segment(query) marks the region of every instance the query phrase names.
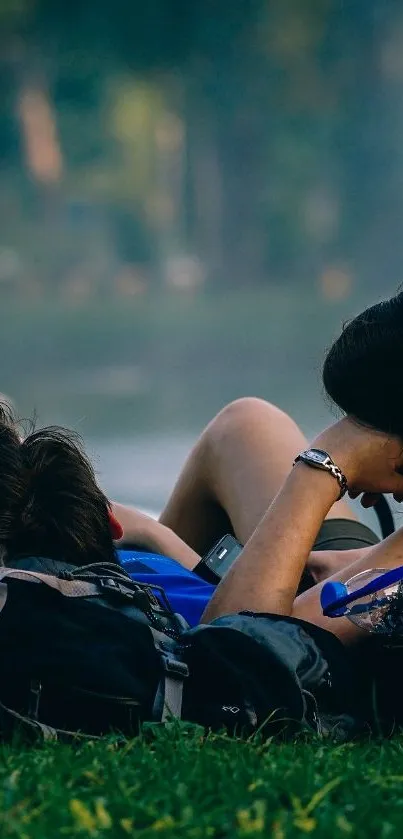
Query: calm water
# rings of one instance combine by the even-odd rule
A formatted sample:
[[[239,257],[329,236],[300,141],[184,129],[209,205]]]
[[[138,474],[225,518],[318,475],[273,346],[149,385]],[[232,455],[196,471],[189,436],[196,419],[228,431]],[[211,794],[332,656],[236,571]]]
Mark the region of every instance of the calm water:
[[[174,485],[177,476],[195,440],[197,435],[170,436],[170,435],[137,436],[130,439],[89,440],[86,446],[95,467],[99,481],[109,497],[124,503],[129,503],[156,511],[162,509]]]

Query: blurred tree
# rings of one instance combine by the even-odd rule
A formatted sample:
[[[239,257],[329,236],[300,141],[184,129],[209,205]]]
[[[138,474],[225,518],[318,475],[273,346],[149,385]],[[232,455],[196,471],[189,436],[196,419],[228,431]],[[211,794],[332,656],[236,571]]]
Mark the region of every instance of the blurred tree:
[[[49,194],[57,195],[59,217],[51,200],[53,238],[65,256],[78,233],[67,225],[62,206],[76,201],[106,208],[99,234],[80,244],[86,260],[109,229],[110,240],[133,259],[147,260],[153,270],[183,252],[201,257],[209,281],[230,286],[291,280],[314,285],[324,273],[342,271],[346,261],[354,275],[376,281],[382,268],[389,280],[401,269],[403,242],[400,231],[403,214],[403,164],[400,139],[403,117],[400,105],[403,81],[403,13],[393,0],[353,0],[348,6],[329,0],[238,0],[237,4],[216,0],[154,0],[129,6],[126,0],[99,0],[96,4],[81,0],[1,0],[0,151],[5,165],[5,195],[19,187],[21,232],[40,224],[40,208],[49,215]],[[0,205],[4,230],[12,241],[19,211],[6,218],[6,199]],[[113,218],[124,218],[124,249]],[[21,159],[33,183],[22,185]]]

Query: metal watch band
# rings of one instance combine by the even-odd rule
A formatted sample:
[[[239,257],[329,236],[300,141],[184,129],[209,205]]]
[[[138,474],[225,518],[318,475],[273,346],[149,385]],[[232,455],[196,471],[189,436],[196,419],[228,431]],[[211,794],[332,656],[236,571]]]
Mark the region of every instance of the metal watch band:
[[[340,493],[339,500],[343,497],[347,491],[348,486],[346,477],[337,465],[329,458],[330,463],[325,465],[325,469],[331,473],[335,477],[338,482],[340,489]]]
[[[296,457],[293,465],[300,461],[301,461],[314,468],[329,472],[338,482],[340,489],[339,501],[346,493],[348,488],[347,479],[343,472],[341,470],[334,462],[328,453],[326,453],[326,459],[322,462],[320,464],[309,458],[309,450],[306,450]]]

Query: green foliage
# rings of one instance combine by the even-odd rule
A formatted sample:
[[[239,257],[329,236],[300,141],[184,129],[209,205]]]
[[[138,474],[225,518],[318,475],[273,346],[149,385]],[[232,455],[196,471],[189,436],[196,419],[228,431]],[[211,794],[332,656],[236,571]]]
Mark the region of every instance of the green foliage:
[[[400,7],[391,0],[350,3],[347,9],[336,0],[242,0],[236,3],[166,0],[127,4],[126,0],[87,2],[80,0],[2,0],[0,14],[3,36],[2,63],[0,67],[0,153],[7,167],[0,210],[0,246],[16,247],[29,266],[34,265],[43,226],[50,232],[56,259],[52,260],[43,241],[35,281],[46,287],[63,287],[74,260],[87,271],[113,276],[114,262],[126,262],[114,239],[114,215],[133,203],[128,218],[134,235],[129,264],[147,266],[146,278],[166,275],[166,261],[184,250],[200,258],[208,281],[232,287],[285,281],[302,284],[309,290],[326,269],[346,265],[356,284],[379,286],[381,277],[393,281],[403,260],[401,171],[403,166],[400,104],[403,79],[401,60],[402,19]],[[64,164],[63,178],[49,212],[49,195],[40,183],[22,186],[16,180],[27,167],[16,105],[22,86],[41,84],[53,113]],[[70,218],[76,202],[82,203],[98,234],[75,252],[77,232]],[[18,194],[19,207],[11,218],[6,209]],[[34,206],[27,206],[26,193],[35,193]]]

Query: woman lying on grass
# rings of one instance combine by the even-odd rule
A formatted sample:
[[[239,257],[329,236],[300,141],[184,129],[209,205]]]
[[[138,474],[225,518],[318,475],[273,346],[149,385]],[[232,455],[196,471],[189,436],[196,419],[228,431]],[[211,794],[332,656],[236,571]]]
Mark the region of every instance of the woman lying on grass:
[[[366,568],[393,567],[403,563],[403,542],[399,532],[376,547],[377,536],[356,520],[340,493],[340,484],[334,475],[300,462],[292,469],[294,459],[307,443],[294,422],[276,407],[256,399],[244,399],[226,407],[205,430],[189,458],[159,523],[118,504],[110,504],[96,483],[92,468],[71,434],[59,429],[43,429],[21,441],[12,418],[3,413],[0,439],[1,475],[0,539],[6,564],[22,554],[49,556],[77,564],[119,559],[130,573],[131,557],[114,549],[123,547],[122,526],[125,540],[171,556],[168,593],[175,609],[175,585],[188,586],[185,613],[192,623],[243,610],[262,611],[296,616],[331,630],[347,644],[360,639],[360,631],[346,619],[324,619],[319,602],[321,583],[296,596],[305,568],[313,582],[322,580],[334,572],[337,579],[346,579]],[[331,350],[324,365],[325,388],[347,415],[318,437],[313,445],[329,454],[344,477],[350,495],[363,494],[363,506],[369,506],[378,492],[392,492],[399,501],[403,496],[403,457],[400,392],[396,389],[403,319],[403,295],[371,308],[350,323]],[[216,590],[188,570],[198,563],[201,554],[230,529],[246,547]],[[320,550],[331,545],[344,550]]]
[[[362,506],[371,506],[379,493],[393,493],[397,501],[403,501],[403,402],[398,382],[402,360],[403,340],[403,294],[372,307],[354,319],[344,330],[329,352],[325,362],[323,376],[325,388],[332,399],[347,415],[319,436],[311,446],[328,453],[346,480],[346,489],[353,498],[363,492]],[[301,575],[319,527],[341,493],[339,481],[330,473],[313,468],[299,460],[235,564],[221,583],[206,610],[203,619],[210,620],[222,614],[243,609],[274,612],[301,618],[330,630],[346,643],[356,642],[363,632],[345,618],[323,618],[319,599],[321,584],[295,598]],[[364,570],[375,568],[392,568],[403,564],[403,533],[398,532],[373,549],[364,549],[352,564],[336,572],[335,579],[346,580]]]

